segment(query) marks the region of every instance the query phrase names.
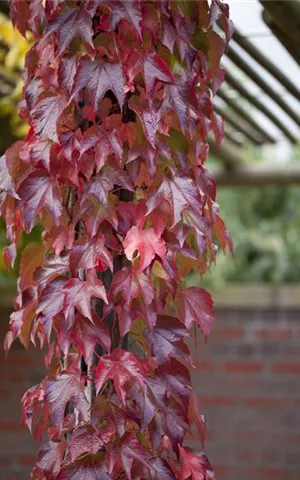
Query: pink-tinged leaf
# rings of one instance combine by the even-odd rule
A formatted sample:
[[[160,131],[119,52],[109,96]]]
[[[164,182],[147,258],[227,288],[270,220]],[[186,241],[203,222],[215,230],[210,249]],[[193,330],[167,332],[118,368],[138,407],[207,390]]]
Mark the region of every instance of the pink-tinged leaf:
[[[197,428],[200,439],[202,443],[203,448],[204,446],[204,442],[206,430],[205,424],[205,420],[203,415],[200,415],[197,399],[197,397],[193,391],[192,391],[190,395],[189,406],[188,414],[190,425],[191,425],[195,424]]]
[[[141,227],[133,226],[127,233],[126,237],[123,243],[125,253],[128,259],[132,262],[134,262],[136,258],[134,254],[138,251],[139,261],[138,270],[141,272],[145,270],[150,264],[157,254],[163,260],[166,254],[166,248],[165,241],[157,234],[153,228],[143,229]]]
[[[59,255],[52,254],[48,255],[42,267],[37,268],[33,276],[34,281],[39,282],[40,286],[45,285],[53,280],[57,277],[66,274],[69,270],[69,254]]]
[[[26,35],[27,22],[28,22],[30,15],[30,2],[25,0],[11,0],[9,6],[10,4],[10,17],[14,26],[19,30],[21,34],[25,37]]]
[[[212,122],[212,130],[214,134],[217,147],[218,146],[219,146],[223,138],[224,134],[224,118],[213,111],[212,114],[211,118]]]
[[[88,421],[88,415],[89,405],[84,392],[84,387],[81,383],[79,378],[75,374],[68,372],[59,373],[54,380],[49,380],[46,386],[45,393],[45,401],[51,406],[51,416],[54,424],[60,433],[63,426],[65,414],[65,409],[68,402],[71,402],[78,411],[84,421]]]
[[[174,227],[181,219],[183,211],[189,207],[197,211],[198,215],[200,214],[203,208],[200,194],[194,181],[192,178],[187,176],[181,172],[177,172],[172,178],[164,178],[157,190],[153,189],[147,201],[147,208],[148,206],[147,214],[149,214],[158,207],[161,207],[163,202],[167,203],[172,220],[172,226]]]
[[[39,301],[37,310],[37,314],[42,316],[43,323],[48,339],[50,339],[54,317],[62,311],[63,309],[65,297],[65,293],[63,289],[68,279],[64,277],[58,277],[48,284],[44,289],[39,297]]]
[[[113,260],[112,256],[108,250],[105,246],[105,239],[103,235],[99,233],[97,236],[85,242],[76,244],[73,247],[70,254],[70,269],[74,276],[78,273],[80,269],[92,269],[98,266],[100,262],[104,266],[112,271],[113,271]]]
[[[115,165],[105,165],[101,170],[98,175],[94,176],[86,185],[85,192],[84,190],[82,201],[86,199],[90,196],[94,197],[104,206],[108,205],[108,196],[109,192],[113,189],[114,185],[118,185],[129,191],[133,191],[133,187],[128,175],[126,171]]]
[[[116,309],[119,319],[119,327],[121,336],[124,337],[129,331],[136,318],[142,316],[146,321],[150,329],[155,324],[156,318],[155,313],[150,305],[154,298],[154,289],[151,280],[143,273],[124,266],[120,271],[115,274],[113,280],[109,293],[110,302],[107,308],[103,309],[106,316],[114,307]]]
[[[179,446],[179,450],[182,463],[181,466],[181,471],[180,480],[185,480],[189,479],[194,480],[205,480],[208,478],[214,479],[214,475],[211,467],[205,456],[199,456]]]
[[[139,117],[141,122],[147,139],[151,145],[154,150],[156,147],[155,141],[156,139],[156,135],[159,129],[160,122],[164,114],[166,109],[161,109],[163,108],[156,109],[151,105],[148,104],[148,101],[144,102],[141,98],[133,97],[129,102],[129,106]],[[151,165],[146,157],[147,162],[151,171],[151,175],[154,176],[156,164]],[[133,158],[132,152],[130,152],[131,161]],[[146,153],[146,149],[144,145],[144,153]]]
[[[93,312],[93,323],[92,323],[78,312],[77,312],[73,326],[71,332],[71,340],[76,344],[84,358],[87,364],[90,360],[95,349],[96,344],[100,344],[106,351],[109,351],[111,346],[111,341],[109,333],[102,320]]]
[[[26,246],[22,254],[20,265],[20,272],[19,289],[23,290],[31,286],[33,279],[33,275],[36,269],[42,265],[44,260],[46,248],[42,243],[32,242]]]
[[[16,260],[17,254],[16,246],[14,243],[10,245],[3,248],[2,252],[3,258],[7,271],[9,271],[11,266],[12,269]]]
[[[218,215],[216,219],[215,228],[215,232],[218,239],[223,250],[224,253],[226,249],[227,246],[232,254],[234,253],[234,248],[232,238],[230,233],[227,229],[224,222],[219,215]]]
[[[95,154],[95,160],[97,167],[97,172],[104,166],[108,156],[114,154],[117,164],[121,162],[123,152],[123,148],[121,140],[119,134],[114,130],[108,133],[102,128],[97,125],[94,125],[85,132],[82,139],[80,146],[80,157],[91,148],[94,148]]]
[[[66,8],[64,12],[59,14],[49,25],[46,31],[44,38],[45,40],[50,35],[54,33],[58,36],[58,55],[61,55],[69,46],[73,39],[79,37],[87,43],[94,50],[93,37],[92,18],[86,10],[83,2],[79,8]]]
[[[86,425],[81,427],[80,427],[72,433],[71,441],[68,446],[68,448],[70,455],[70,459],[72,462],[78,457],[85,453],[89,453],[96,454],[102,446],[103,444],[99,437],[99,436],[95,429],[90,425]]]
[[[53,144],[50,140],[40,141],[34,134],[30,140],[26,142],[20,153],[20,158],[27,163],[32,163],[35,167],[40,161],[46,169],[50,172],[51,149]]]
[[[58,69],[58,79],[60,87],[69,95],[71,95],[72,87],[78,64],[78,56],[74,55],[65,56],[61,60]]]
[[[34,225],[36,214],[43,208],[45,208],[53,218],[57,222],[62,212],[62,200],[55,179],[49,175],[43,170],[37,169],[25,179],[18,190],[18,193],[21,199],[23,211],[23,220],[26,231],[30,232]]]
[[[170,466],[167,461],[163,458],[159,457],[157,457],[150,460],[151,469],[154,473],[154,480],[176,480],[176,477]]]
[[[110,444],[106,456],[110,474],[114,473],[114,478],[119,472],[121,466],[126,474],[128,480],[132,480],[132,470],[133,462],[135,461],[144,465],[148,465],[148,456],[145,450],[142,446],[137,437],[134,433],[126,433],[117,446]]]
[[[111,476],[107,472],[107,468],[104,462],[101,454],[95,455],[90,454],[82,457],[64,466],[59,473],[56,480],[112,480]]]
[[[113,280],[110,290],[109,294],[114,298],[121,294],[121,304],[124,308],[129,309],[132,301],[137,298],[139,294],[142,294],[147,304],[151,303],[154,297],[154,290],[153,285],[151,281],[145,274],[135,271],[128,267],[123,267],[120,271],[115,274]]]
[[[99,107],[100,102],[108,90],[112,90],[114,93],[121,107],[123,106],[125,93],[124,92],[125,80],[122,69],[122,65],[119,63],[109,63],[93,62],[89,60],[81,60],[74,79],[73,92],[73,96],[84,88],[88,90],[94,110],[97,111]]]
[[[170,109],[174,110],[177,114],[180,124],[182,132],[185,133],[189,130],[188,129],[191,108],[195,113],[199,109],[197,100],[196,96],[191,87],[188,77],[184,75],[183,79],[177,81],[176,85],[168,84],[165,88],[165,104],[169,106]]]
[[[115,349],[112,354],[100,358],[97,367],[95,381],[97,392],[97,394],[108,380],[113,380],[116,391],[123,403],[125,403],[126,395],[126,386],[131,380],[139,383],[142,387],[144,383],[144,378],[147,372],[147,368],[145,363],[137,358],[131,353],[120,349]]]
[[[57,93],[59,94],[46,96],[42,98],[38,101],[34,107],[31,112],[32,124],[34,128],[35,134],[42,140],[51,140],[54,142],[58,142],[57,123],[60,117],[67,106],[67,100],[65,94],[61,93]]]
[[[208,56],[210,63],[210,70],[213,81],[217,77],[221,58],[224,54],[226,45],[223,39],[214,31],[210,30],[207,34],[210,46]]]
[[[31,288],[22,293],[22,304],[19,309],[11,314],[10,319],[10,330],[13,335],[13,341],[18,337],[26,349],[29,347],[30,337],[31,335],[33,322],[36,316],[36,310],[37,302],[36,289]]]
[[[177,358],[180,362],[182,360],[189,364],[191,363],[191,359],[188,348],[183,339],[188,336],[188,331],[177,318],[165,315],[159,315],[155,326],[152,332],[146,331],[145,336],[148,342],[152,347],[153,356],[159,365],[168,361],[169,357]]]
[[[11,176],[7,167],[6,160],[6,155],[4,155],[0,157],[0,191],[6,192],[8,194],[16,199],[20,199],[15,190],[15,188],[13,180]]]
[[[65,444],[63,440],[59,442],[55,441],[50,441],[41,446],[38,453],[36,465],[45,473],[49,473],[55,475],[57,475],[60,469],[64,454]]]
[[[107,6],[110,10],[110,28],[113,32],[117,28],[119,23],[123,20],[129,22],[133,25],[137,32],[140,38],[141,36],[141,31],[140,22],[142,18],[139,0],[126,0],[125,2],[120,0],[95,0],[95,3],[98,4]]]
[[[102,300],[107,304],[107,298],[105,288],[100,280],[98,280],[94,271],[90,271],[87,275],[86,281],[83,281],[78,278],[73,278],[68,281],[64,287],[65,297],[64,306],[66,319],[70,314],[73,316],[76,307],[86,318],[93,322],[91,304],[91,299],[94,297]]]
[[[134,50],[129,57],[127,62],[126,73],[128,80],[129,85],[132,85],[134,79],[138,73],[141,73],[144,79],[147,94],[151,93],[157,80],[161,81],[165,83],[174,83],[174,78],[166,62],[162,58],[161,56],[156,53],[148,53],[144,55]]]
[[[190,287],[185,290],[178,292],[176,300],[177,300],[177,306],[180,316],[181,321],[185,324],[187,328],[190,328],[194,322],[199,325],[206,340],[211,331],[212,324],[214,323],[215,319],[213,308],[213,302],[210,294],[205,290],[199,287]]]

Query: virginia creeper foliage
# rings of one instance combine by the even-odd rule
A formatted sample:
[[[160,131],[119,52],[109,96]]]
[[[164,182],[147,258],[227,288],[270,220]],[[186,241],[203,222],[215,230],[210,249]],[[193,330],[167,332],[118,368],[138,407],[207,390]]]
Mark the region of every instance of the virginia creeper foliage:
[[[36,438],[49,437],[38,453],[30,478],[38,480],[189,480],[213,478],[207,457],[184,447],[184,438],[196,427],[203,442],[204,426],[191,385],[190,370],[193,365],[186,342],[191,327],[196,324],[207,338],[214,318],[211,295],[199,287],[184,288],[184,279],[193,269],[203,274],[217,255],[216,238],[223,249],[232,243],[218,212],[215,183],[204,164],[208,154],[208,134],[211,129],[220,143],[224,123],[212,109],[212,99],[225,75],[219,63],[232,32],[227,6],[220,1],[120,0],[63,1],[59,0],[11,0],[11,18],[22,34],[31,31],[37,41],[26,56],[24,96],[18,113],[30,126],[26,139],[13,145],[0,160],[1,210],[10,243],[4,253],[7,264],[14,263],[20,234],[31,232],[37,221],[43,226],[43,242],[28,244],[21,259],[18,293],[5,342],[6,350],[17,337],[27,347],[38,340],[47,350],[45,361],[50,373],[41,383],[27,391],[22,400],[24,421]],[[223,37],[216,29],[217,21],[223,27]]]

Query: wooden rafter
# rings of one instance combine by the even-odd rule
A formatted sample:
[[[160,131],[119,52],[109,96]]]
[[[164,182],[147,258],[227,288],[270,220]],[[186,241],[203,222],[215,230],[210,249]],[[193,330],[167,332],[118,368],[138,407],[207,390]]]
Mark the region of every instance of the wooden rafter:
[[[268,166],[251,165],[249,166],[235,169],[229,172],[223,169],[212,172],[217,182],[218,186],[229,186],[233,187],[246,186],[248,187],[274,185],[285,185],[300,184],[300,166],[298,165],[278,167],[276,168]]]
[[[248,53],[251,57],[274,77],[277,81],[281,83],[286,90],[298,100],[300,100],[300,90],[296,86],[284,73],[259,50],[257,49],[255,45],[239,32],[236,27],[233,34],[233,40]],[[299,39],[300,37],[300,31],[299,33]]]
[[[280,119],[277,115],[276,115],[263,103],[255,96],[251,94],[247,88],[245,88],[243,84],[237,80],[235,76],[230,73],[227,68],[226,75],[226,82],[232,87],[241,95],[259,110],[277,126],[291,142],[291,143],[295,144],[297,143],[297,139],[293,134],[287,127]]]
[[[222,89],[218,91],[218,96],[233,110],[245,121],[255,130],[258,131],[261,136],[265,141],[273,144],[276,143],[276,139],[265,130],[248,112],[235,101]]]
[[[229,47],[227,54],[228,58],[239,68],[258,86],[293,120],[300,127],[300,117],[290,106],[278,93],[275,89],[270,86],[261,76],[259,73],[254,70],[240,54],[231,47]]]
[[[239,119],[226,110],[223,109],[216,105],[214,105],[214,109],[218,114],[222,116],[227,123],[233,126],[233,128],[243,133],[250,141],[256,145],[261,145],[264,143],[264,139],[260,133],[256,130],[250,127],[250,128],[243,122]]]

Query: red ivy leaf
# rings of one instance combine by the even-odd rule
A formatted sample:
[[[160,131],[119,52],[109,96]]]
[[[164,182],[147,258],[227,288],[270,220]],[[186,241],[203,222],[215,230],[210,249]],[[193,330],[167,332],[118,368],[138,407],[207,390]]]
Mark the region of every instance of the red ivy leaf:
[[[84,388],[77,376],[75,374],[68,372],[62,372],[53,380],[49,380],[46,386],[45,393],[45,401],[51,406],[51,414],[53,422],[60,433],[63,426],[66,406],[68,402],[71,402],[81,415],[82,419],[86,421],[88,420],[88,415],[89,405],[84,392]]]
[[[105,239],[102,234],[98,234],[98,236],[91,239],[86,242],[76,245],[72,248],[70,256],[70,269],[74,276],[82,269],[93,269],[98,265],[99,261],[113,271],[113,261],[112,256],[108,250],[105,246]]]
[[[88,455],[78,459],[73,462],[66,465],[61,469],[58,475],[56,480],[112,480],[108,473],[104,463],[100,455]]]
[[[150,264],[157,254],[163,261],[166,254],[166,248],[165,241],[157,234],[153,228],[143,229],[138,226],[133,226],[127,233],[126,237],[123,243],[125,253],[128,259],[132,262],[135,260],[134,253],[137,251],[139,255],[140,261],[138,269],[140,271],[144,271]]]
[[[54,142],[58,142],[57,123],[64,110],[67,106],[67,99],[63,93],[59,93],[56,95],[50,95],[42,98],[38,101],[34,107],[31,112],[32,122],[36,135],[39,136],[40,140],[51,140]]]
[[[105,165],[101,170],[98,175],[92,178],[87,184],[83,195],[82,202],[90,196],[94,196],[100,203],[102,205],[108,205],[108,196],[109,192],[113,189],[114,185],[119,185],[128,190],[133,192],[133,187],[131,183],[127,173],[123,170],[115,165]]]
[[[13,23],[13,24],[20,32],[25,38],[26,35],[26,29],[28,20],[30,16],[30,2],[25,0],[11,0],[10,3],[10,17]]]
[[[65,441],[56,442],[54,441],[50,441],[45,444],[41,446],[38,453],[36,465],[46,473],[52,473],[53,475],[57,475],[60,469],[61,464],[63,459],[65,446]]]
[[[136,51],[133,51],[130,56],[127,62],[127,67],[126,72],[130,86],[138,73],[142,74],[144,79],[146,90],[148,94],[153,90],[156,80],[159,80],[166,83],[174,83],[174,78],[168,66],[161,56],[156,53],[148,53],[144,55]]]
[[[93,353],[95,349],[96,344],[99,343],[106,351],[110,351],[111,341],[110,336],[108,331],[104,324],[93,311],[92,319],[93,317],[93,323],[92,323],[78,312],[77,312],[71,333],[71,340],[76,344],[83,356],[87,364],[91,358]]]
[[[148,457],[146,452],[138,440],[135,434],[128,433],[123,436],[121,441],[117,447],[111,443],[109,446],[110,447],[107,453],[107,459],[110,473],[114,472],[115,476],[118,472],[121,466],[122,466],[127,476],[128,480],[132,480],[132,473],[131,473],[133,462],[134,460],[147,466],[148,462]]]
[[[42,243],[32,242],[26,246],[23,252],[22,257],[20,264],[20,277],[19,286],[22,291],[32,285],[33,275],[36,269],[42,265],[44,259],[45,253],[45,247]]]
[[[205,458],[203,458],[186,450],[179,446],[180,456],[182,460],[182,463],[180,480],[184,480],[188,479],[195,480],[205,480],[208,478],[214,478],[211,466],[210,465]]]
[[[37,169],[25,179],[18,190],[18,193],[21,199],[23,210],[23,219],[25,228],[28,233],[33,229],[36,214],[44,207],[52,216],[55,222],[57,222],[62,212],[62,203],[57,184],[54,178],[47,174],[44,170]]]
[[[214,324],[215,318],[213,308],[213,302],[210,294],[205,290],[199,287],[190,287],[185,290],[178,292],[176,300],[177,300],[177,305],[182,321],[186,326],[188,328],[190,328],[193,322],[198,323],[206,340],[210,333],[213,322]]]
[[[109,380],[113,380],[116,391],[123,403],[125,403],[126,393],[126,384],[132,380],[143,386],[146,369],[145,363],[139,360],[131,353],[120,349],[115,349],[112,354],[100,358],[99,362],[97,366],[95,382],[97,393],[101,390],[105,383]]]
[[[87,88],[92,102],[92,106],[95,111],[98,110],[100,102],[108,90],[112,90],[115,94],[121,107],[123,106],[124,100],[124,92],[125,80],[122,69],[122,65],[119,63],[107,63],[93,62],[89,60],[81,60],[74,79],[73,92],[73,96],[84,88]]]
[[[159,315],[155,326],[152,332],[146,332],[145,335],[150,345],[152,345],[153,355],[158,364],[163,364],[171,357],[190,363],[191,359],[188,348],[184,341],[184,337],[188,337],[188,330],[181,324],[177,318],[165,315]]]
[[[58,36],[58,55],[62,54],[70,44],[74,38],[79,37],[83,39],[88,44],[94,49],[93,40],[93,36],[92,19],[89,13],[86,10],[83,2],[79,8],[66,8],[64,12],[59,14],[55,20],[51,22],[44,36],[45,40],[50,35],[54,33]]]
[[[112,30],[115,30],[118,25],[120,21],[125,20],[130,22],[135,28],[141,38],[141,31],[140,22],[142,18],[141,13],[139,6],[139,1],[135,0],[128,0],[124,2],[120,0],[97,0],[100,4],[104,4],[108,6],[110,10],[111,14],[110,26]]]
[[[105,288],[100,280],[98,280],[94,271],[90,271],[87,276],[87,280],[83,281],[77,278],[70,279],[64,286],[65,298],[64,302],[65,316],[73,315],[76,308],[86,317],[92,322],[91,298],[94,297],[102,300],[107,304],[107,298]]]
[[[153,190],[147,201],[147,205],[148,209],[147,214],[151,213],[154,210],[163,202],[167,203],[170,209],[170,213],[172,218],[172,226],[175,226],[181,219],[182,214],[189,206],[196,210],[198,213],[202,211],[202,203],[200,194],[195,183],[192,178],[189,177],[178,171],[171,179],[167,178],[164,178],[158,189]]]
[[[89,453],[96,454],[103,444],[100,439],[95,429],[90,425],[86,425],[78,428],[72,435],[71,440],[68,446],[71,461],[73,461],[78,457],[84,453],[88,452]]]

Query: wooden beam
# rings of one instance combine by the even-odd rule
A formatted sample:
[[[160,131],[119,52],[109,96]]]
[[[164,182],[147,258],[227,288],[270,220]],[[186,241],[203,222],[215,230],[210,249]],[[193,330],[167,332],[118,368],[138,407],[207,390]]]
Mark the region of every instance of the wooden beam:
[[[209,142],[210,148],[211,153],[215,155],[223,164],[224,168],[227,172],[231,172],[242,168],[244,164],[250,163],[253,159],[251,155],[240,147],[241,146],[237,147],[232,144],[224,139],[221,144],[217,147],[215,143],[211,141]]]
[[[214,109],[218,114],[222,116],[227,123],[233,126],[233,128],[243,133],[250,141],[256,145],[260,146],[264,143],[263,139],[259,132],[258,132],[253,129],[252,128],[248,129],[243,122],[241,122],[230,113],[216,105],[214,105]]]
[[[259,50],[257,49],[255,45],[244,36],[235,28],[233,35],[233,40],[241,47],[254,59],[266,70],[290,93],[298,100],[300,100],[300,90],[296,86],[284,73]],[[299,37],[300,39],[300,32]]]
[[[273,0],[260,0],[264,8],[273,19],[281,31],[288,35],[296,44],[299,43],[300,33],[300,2],[297,0],[287,0],[283,1]]]
[[[263,19],[266,24],[270,29],[275,36],[276,36],[283,46],[298,64],[300,65],[300,39],[298,43],[292,41],[288,35],[280,30],[276,24],[275,24],[273,19],[265,9],[262,14]]]
[[[282,121],[263,103],[255,96],[254,96],[245,88],[243,84],[236,79],[236,77],[231,74],[227,68],[226,72],[226,76],[225,81],[231,86],[241,95],[246,99],[259,110],[280,129],[289,140],[294,144],[298,143],[297,139],[290,131]]]
[[[241,186],[254,187],[259,187],[271,185],[293,185],[291,184],[300,185],[300,165],[294,165],[278,167],[274,168],[273,164],[268,167],[264,166],[253,165],[251,166],[245,167],[228,172],[223,170],[213,171],[213,174],[219,187],[237,187]]]
[[[261,136],[265,141],[273,144],[276,143],[276,139],[271,135],[262,127],[259,124],[249,113],[236,102],[226,94],[223,89],[218,91],[218,96],[233,110],[244,120],[255,130],[258,131]]]
[[[253,69],[241,56],[241,55],[234,50],[229,46],[227,53],[228,58],[239,68],[257,85],[288,115],[289,115],[298,126],[300,126],[300,117],[285,101],[276,91],[276,90],[269,85],[260,75],[260,74]]]
[[[236,146],[239,147],[243,146],[244,140],[239,141],[234,135],[233,133],[228,131],[229,130],[225,130],[224,135],[225,138],[227,139]],[[238,133],[240,133],[239,131]]]

